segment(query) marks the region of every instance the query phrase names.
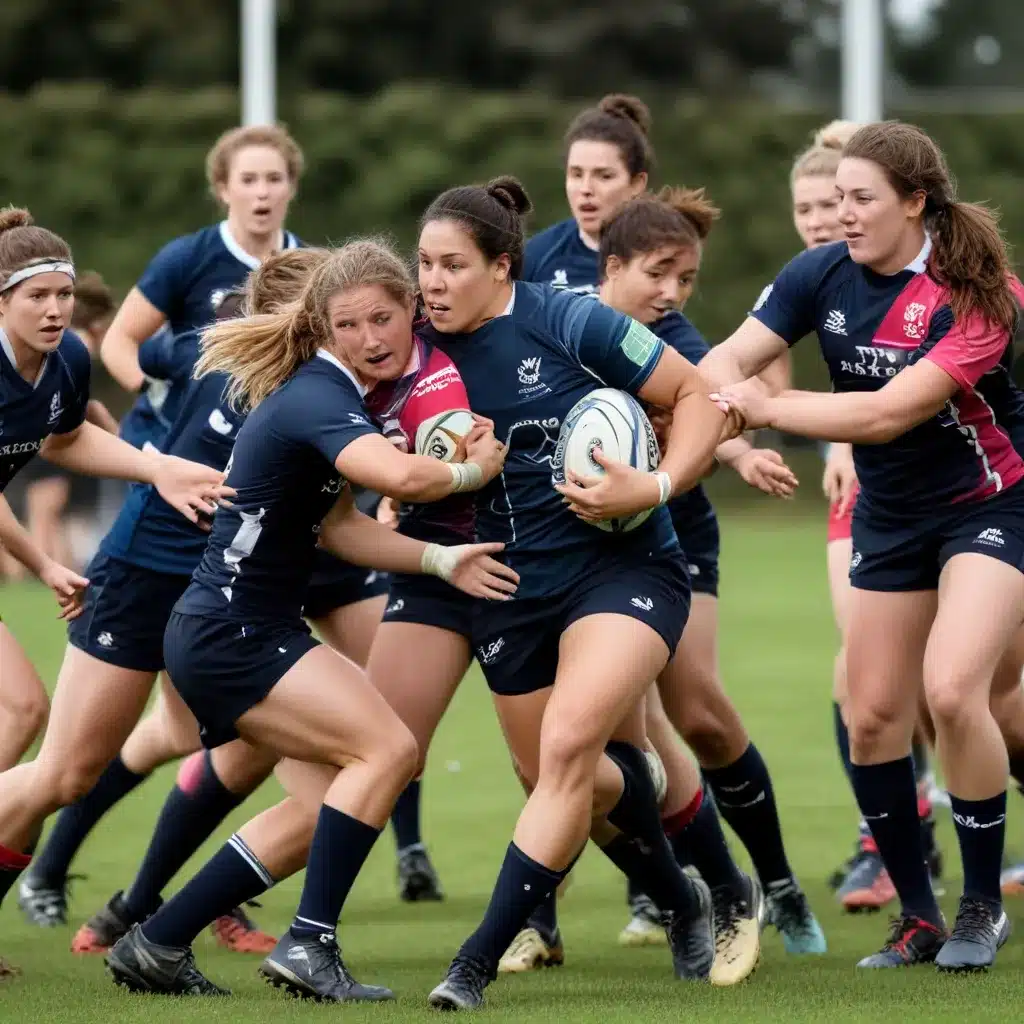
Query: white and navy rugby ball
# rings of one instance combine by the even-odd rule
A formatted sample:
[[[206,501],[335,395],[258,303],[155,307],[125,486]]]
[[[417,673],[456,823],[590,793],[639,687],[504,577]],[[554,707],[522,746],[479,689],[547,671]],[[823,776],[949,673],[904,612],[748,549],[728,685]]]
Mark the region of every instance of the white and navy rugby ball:
[[[468,410],[447,410],[429,418],[418,426],[415,441],[415,453],[432,457],[444,462],[449,462],[453,460],[460,442],[475,424],[472,415]]]
[[[565,483],[567,471],[580,476],[601,476],[605,471],[592,457],[599,448],[606,457],[646,472],[655,471],[660,461],[660,452],[653,428],[640,404],[627,393],[612,388],[600,388],[588,394],[571,409],[562,424],[555,454],[552,460],[552,476],[555,483]],[[620,533],[635,529],[650,516],[652,508],[631,516],[608,520],[593,524],[606,531]]]

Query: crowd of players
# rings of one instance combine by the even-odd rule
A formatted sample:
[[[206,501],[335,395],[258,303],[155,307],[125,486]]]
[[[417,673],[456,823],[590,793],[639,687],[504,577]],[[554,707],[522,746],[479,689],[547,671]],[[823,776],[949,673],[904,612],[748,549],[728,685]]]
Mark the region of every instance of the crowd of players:
[[[332,1001],[393,999],[390,989],[356,982],[343,963],[334,932],[350,887],[389,817],[397,839],[400,894],[409,901],[444,898],[419,830],[420,778],[432,735],[474,656],[482,667],[526,799],[484,917],[429,998],[437,1008],[475,1008],[494,976],[565,961],[555,899],[589,838],[627,877],[629,913],[622,944],[668,944],[678,978],[735,985],[756,968],[764,924],[774,925],[792,955],[824,954],[827,943],[787,859],[770,773],[723,688],[717,669],[718,520],[699,482],[717,461],[763,492],[786,498],[798,483],[778,452],[753,447],[742,431],[766,427],[831,442],[824,483],[832,504],[828,561],[842,648],[836,660],[836,738],[863,817],[856,851],[837,887],[848,910],[901,901],[894,931],[865,968],[935,962],[945,971],[987,968],[1010,931],[999,893],[1008,775],[1024,779],[1019,630],[1024,614],[1024,464],[1014,445],[1024,406],[1008,372],[1020,290],[991,214],[956,199],[940,152],[924,133],[902,124],[831,125],[793,165],[794,221],[807,250],[786,266],[733,336],[712,350],[684,315],[718,211],[701,189],[651,189],[650,115],[638,99],[611,95],[576,118],[566,134],[566,188],[571,217],[525,241],[529,197],[515,177],[445,190],[421,216],[416,274],[386,241],[356,238],[335,249],[308,248],[283,227],[302,172],[302,152],[280,127],[235,128],[210,150],[207,177],[226,219],[168,244],[153,259],[106,329],[99,355],[119,384],[142,396],[121,430],[89,397],[87,324],[68,244],[15,208],[0,213],[0,485],[37,455],[72,471],[137,482],[82,577],[21,527],[0,498],[0,543],[57,593],[69,638],[39,756],[18,766],[46,716],[42,682],[1,624],[0,895],[15,887],[28,920],[43,926],[66,922],[69,866],[91,828],[162,763],[185,757],[137,876],[77,931],[74,952],[105,952],[114,980],[138,992],[222,994],[197,968],[190,945],[207,925],[227,948],[265,954],[260,974],[300,995]],[[605,474],[551,485],[559,427],[572,405],[602,383],[635,394],[648,408],[664,453],[654,474],[595,457]],[[938,859],[910,748],[915,732],[939,750],[963,857],[965,891],[951,932],[934,901]],[[160,895],[184,862],[272,772],[287,796],[244,825],[171,900]],[[259,930],[243,909],[271,885],[306,868],[295,919],[280,940]],[[459,408],[475,415],[455,462],[416,453],[419,428]],[[791,390],[788,346],[816,332],[835,393]],[[593,523],[655,508],[632,533],[608,534]],[[724,817],[749,852],[755,872],[737,867],[721,830]],[[43,848],[34,852],[44,821],[62,807]],[[157,677],[160,700],[142,717]]]

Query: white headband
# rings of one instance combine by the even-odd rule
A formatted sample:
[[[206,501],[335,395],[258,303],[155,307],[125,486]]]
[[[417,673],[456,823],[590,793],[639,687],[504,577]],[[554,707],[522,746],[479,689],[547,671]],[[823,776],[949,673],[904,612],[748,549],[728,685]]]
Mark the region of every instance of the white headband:
[[[15,271],[0,288],[0,292],[5,292],[17,284],[29,278],[45,273],[57,272],[65,274],[75,281],[75,271],[72,263],[65,261],[58,260],[50,262],[34,264]]]

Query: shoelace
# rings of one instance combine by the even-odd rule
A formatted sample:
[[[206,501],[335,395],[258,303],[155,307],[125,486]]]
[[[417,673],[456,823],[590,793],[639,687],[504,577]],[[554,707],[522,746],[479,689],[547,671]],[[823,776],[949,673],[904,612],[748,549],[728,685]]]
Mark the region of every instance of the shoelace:
[[[728,888],[720,887],[712,891],[712,901],[714,912],[716,949],[724,948],[738,936],[743,910],[745,910],[745,902],[737,900],[734,895]]]
[[[468,989],[478,996],[482,995],[488,979],[488,973],[482,962],[470,957],[456,957],[449,968],[447,980]]]
[[[992,921],[992,915],[984,903],[962,896],[953,932],[953,937],[973,941],[982,935],[987,939],[991,933]]]
[[[883,948],[883,952],[891,949],[896,951],[906,960],[908,949],[914,937],[923,927],[923,923],[918,918],[910,916],[903,916],[898,918],[892,918],[890,934]]]
[[[788,885],[784,888],[768,892],[772,907],[772,922],[781,930],[803,931],[810,928],[810,909],[805,894],[794,885]]]
[[[180,980],[194,993],[202,993],[217,990],[217,987],[200,972],[196,964],[193,951],[189,949],[185,955],[178,975]]]

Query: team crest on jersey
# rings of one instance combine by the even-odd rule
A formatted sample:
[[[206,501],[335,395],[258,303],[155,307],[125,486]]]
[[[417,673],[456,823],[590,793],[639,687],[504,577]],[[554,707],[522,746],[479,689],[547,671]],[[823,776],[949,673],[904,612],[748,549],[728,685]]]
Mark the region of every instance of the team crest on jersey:
[[[569,287],[568,280],[568,276],[565,270],[558,269],[554,271],[554,274],[551,283],[551,287],[558,289],[565,289]]]
[[[48,425],[55,425],[59,420],[63,413],[63,409],[60,392],[58,390],[53,396],[50,403],[50,407],[48,419]]]
[[[907,305],[904,312],[903,332],[909,338],[919,341],[925,337],[925,321],[926,305],[915,302]]]
[[[228,289],[215,289],[210,294],[210,300],[211,308],[215,311],[218,309],[228,292]]]
[[[531,357],[523,359],[518,369],[518,377],[520,382],[525,385],[533,385],[538,383],[540,376],[540,369],[541,357]]]
[[[540,380],[541,372],[541,356],[524,358],[520,363],[517,372],[519,382],[523,385],[519,390],[519,395],[531,397],[538,397],[549,392],[550,388]]]

